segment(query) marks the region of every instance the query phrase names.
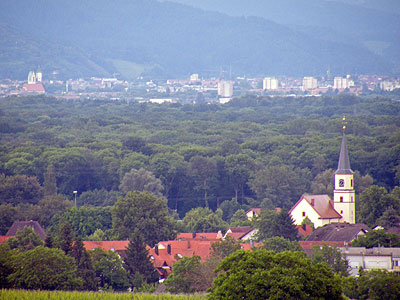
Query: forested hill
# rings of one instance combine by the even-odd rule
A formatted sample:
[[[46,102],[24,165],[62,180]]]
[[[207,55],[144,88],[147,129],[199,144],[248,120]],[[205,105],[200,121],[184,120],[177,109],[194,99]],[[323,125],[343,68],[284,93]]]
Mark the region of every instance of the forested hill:
[[[312,184],[325,170],[336,169],[340,147],[342,114],[346,114],[348,122],[347,139],[352,170],[356,171],[356,190],[364,188],[366,179],[371,185],[371,180],[362,176],[372,176],[374,183],[390,189],[399,184],[400,174],[400,103],[384,99],[365,99],[345,95],[335,97],[309,98],[262,98],[248,97],[237,99],[226,105],[188,105],[170,104],[160,105],[141,103],[89,101],[61,101],[47,97],[10,98],[0,100],[0,173],[10,176],[23,174],[36,177],[42,185],[49,165],[54,166],[58,192],[71,198],[74,190],[78,191],[81,205],[113,205],[116,195],[121,195],[123,177],[132,170],[145,169],[161,180],[163,194],[168,200],[169,207],[177,210],[182,215],[192,208],[206,205],[206,200],[213,209],[224,201],[237,197],[240,204],[256,207],[291,207],[304,192],[329,193],[330,176],[328,171],[324,191]],[[1,201],[12,201],[14,196]]]
[[[395,0],[282,0],[278,2],[274,0],[250,0],[246,1],[236,0],[174,0],[174,1],[213,11],[223,12],[232,16],[259,16],[290,27],[321,39],[340,42],[344,44],[357,45],[361,48],[367,48],[374,52],[387,58],[395,65],[398,73],[400,69],[400,39],[398,38],[400,30],[400,2]]]
[[[1,0],[0,5],[0,21],[8,26],[1,26],[5,36],[11,36],[11,46],[8,39],[0,39],[2,52],[0,62],[2,71],[0,75],[23,79],[28,72],[27,67],[41,67],[45,75],[58,70],[61,78],[98,75],[102,76],[116,72],[131,80],[140,74],[162,77],[186,76],[191,73],[201,73],[218,75],[220,68],[231,68],[235,74],[258,75],[313,75],[324,74],[330,66],[332,74],[359,73],[372,73],[387,74],[393,71],[391,61],[370,51],[355,40],[351,43],[317,36],[258,17],[232,17],[220,13],[210,12],[170,2],[160,2],[153,0],[61,0],[57,1],[49,0],[28,1],[24,0]],[[14,54],[14,42],[23,48]],[[388,26],[394,30],[398,27]]]

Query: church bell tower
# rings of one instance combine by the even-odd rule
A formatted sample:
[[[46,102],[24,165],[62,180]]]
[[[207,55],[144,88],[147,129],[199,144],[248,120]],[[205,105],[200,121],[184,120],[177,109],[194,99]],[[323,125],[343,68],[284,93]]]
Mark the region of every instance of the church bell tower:
[[[354,177],[353,172],[350,167],[350,163],[348,153],[345,133],[346,125],[346,120],[343,116],[343,132],[340,152],[339,156],[338,167],[335,173],[335,179],[334,202],[334,208],[342,217],[341,222],[347,222],[345,223],[355,224],[355,200]]]

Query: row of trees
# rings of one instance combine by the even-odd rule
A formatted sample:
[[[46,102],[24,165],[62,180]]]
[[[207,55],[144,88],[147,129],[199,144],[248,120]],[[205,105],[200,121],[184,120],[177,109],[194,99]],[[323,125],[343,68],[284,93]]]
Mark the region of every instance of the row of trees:
[[[0,194],[1,203],[22,203],[37,204],[44,195],[56,191],[72,199],[74,189],[78,191],[78,205],[111,206],[132,187],[162,195],[167,198],[169,208],[176,209],[181,217],[190,209],[200,206],[208,206],[215,209],[224,201],[236,198],[242,205],[289,208],[305,192],[311,192],[317,175],[336,166],[340,144],[340,120],[342,113],[350,114],[348,128],[348,141],[352,166],[364,176],[371,175],[375,183],[391,191],[399,181],[399,144],[398,104],[386,99],[365,99],[347,95],[331,98],[279,98],[275,99],[244,97],[224,106],[206,105],[184,106],[92,101],[79,102],[60,101],[42,96],[38,97],[2,99],[0,106],[0,127],[1,133],[0,170],[6,177],[1,179]],[[32,188],[31,192],[26,195],[11,193],[15,186]]]

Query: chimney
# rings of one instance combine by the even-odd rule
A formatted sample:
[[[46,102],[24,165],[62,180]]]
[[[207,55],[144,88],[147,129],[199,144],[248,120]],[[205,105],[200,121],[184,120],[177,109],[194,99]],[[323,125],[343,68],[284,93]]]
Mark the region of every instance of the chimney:
[[[194,232],[193,231],[192,236],[193,239],[196,238],[196,232]]]
[[[169,243],[167,246],[167,251],[168,255],[171,255],[171,246]]]
[[[315,199],[313,197],[311,200],[311,204],[313,207],[315,203]]]

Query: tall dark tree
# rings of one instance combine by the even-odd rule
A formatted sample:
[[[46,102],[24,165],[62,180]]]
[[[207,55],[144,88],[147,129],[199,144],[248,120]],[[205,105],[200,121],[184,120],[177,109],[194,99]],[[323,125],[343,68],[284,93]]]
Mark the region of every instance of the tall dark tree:
[[[75,235],[71,226],[69,222],[65,222],[60,225],[58,240],[60,249],[64,251],[65,254],[69,255],[72,251],[73,242],[74,238]]]
[[[150,260],[149,253],[143,238],[141,234],[137,231],[131,236],[126,253],[125,262],[125,267],[129,274],[130,279],[131,283],[134,287],[139,288],[145,283],[155,282],[157,279],[157,275],[155,269]]]
[[[85,248],[81,238],[77,237],[74,242],[70,256],[74,257],[77,267],[77,274],[83,281],[83,286],[82,286],[84,290],[97,290],[97,280],[95,271],[93,267],[91,259],[88,253]]]

